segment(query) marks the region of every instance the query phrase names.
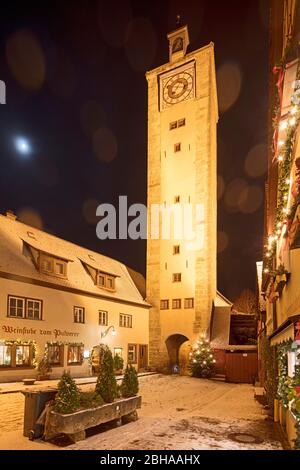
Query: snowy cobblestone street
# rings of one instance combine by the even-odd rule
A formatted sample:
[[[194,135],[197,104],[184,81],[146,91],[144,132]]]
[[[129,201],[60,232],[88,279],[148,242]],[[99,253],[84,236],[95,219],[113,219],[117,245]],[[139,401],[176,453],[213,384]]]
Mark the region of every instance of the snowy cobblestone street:
[[[0,449],[82,449],[86,450],[97,449],[194,449],[258,449],[277,450],[282,448],[272,422],[262,411],[262,407],[253,399],[253,386],[245,384],[231,384],[187,377],[155,375],[140,377],[140,390],[143,401],[142,408],[139,412],[140,420],[125,425],[121,428],[111,428],[96,435],[89,431],[87,439],[65,447],[60,447],[38,440],[32,442],[23,436],[23,420],[24,398],[22,393],[0,394]],[[256,443],[240,443],[233,440],[231,434],[244,433],[256,437]],[[92,385],[83,385],[82,389],[89,390]]]

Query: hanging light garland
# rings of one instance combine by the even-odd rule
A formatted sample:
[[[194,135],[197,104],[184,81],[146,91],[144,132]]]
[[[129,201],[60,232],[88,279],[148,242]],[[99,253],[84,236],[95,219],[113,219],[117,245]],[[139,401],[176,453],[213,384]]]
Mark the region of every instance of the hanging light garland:
[[[292,102],[292,107],[289,113],[288,118],[280,122],[280,104],[276,106],[276,115],[273,122],[280,131],[286,130],[286,137],[284,141],[280,139],[277,143],[277,147],[276,151],[279,170],[277,196],[277,203],[275,227],[272,234],[269,235],[267,248],[265,254],[265,266],[264,273],[272,273],[274,263],[273,261],[276,255],[277,242],[282,236],[286,236],[288,231],[288,222],[296,211],[299,200],[297,197],[291,209],[289,206],[289,196],[291,192],[291,188],[293,183],[291,175],[293,156],[293,149],[295,140],[296,130],[300,120],[300,105]],[[300,80],[300,70],[298,65],[297,80]]]

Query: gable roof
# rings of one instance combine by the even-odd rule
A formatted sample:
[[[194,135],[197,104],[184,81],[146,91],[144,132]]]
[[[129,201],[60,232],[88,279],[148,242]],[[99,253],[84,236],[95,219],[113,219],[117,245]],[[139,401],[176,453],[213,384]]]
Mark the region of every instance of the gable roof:
[[[2,215],[0,215],[0,272],[21,276],[29,279],[48,283],[56,287],[76,289],[92,294],[117,300],[138,303],[145,307],[149,306],[140,293],[126,266],[121,262],[57,237],[53,235]],[[44,252],[68,261],[68,279],[56,277],[42,273],[35,268],[32,257],[26,248],[25,244]],[[82,262],[116,276],[116,291],[112,292],[95,285],[92,279],[86,272]]]

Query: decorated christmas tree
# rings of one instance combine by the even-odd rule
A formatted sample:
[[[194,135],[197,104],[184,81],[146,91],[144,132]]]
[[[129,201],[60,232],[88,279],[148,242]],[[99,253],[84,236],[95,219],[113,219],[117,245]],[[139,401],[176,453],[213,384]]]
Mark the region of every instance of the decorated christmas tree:
[[[69,372],[64,371],[64,372],[58,385],[58,391],[55,398],[54,411],[64,414],[72,413],[78,409],[80,404],[80,393],[73,378],[71,376]]]
[[[192,376],[195,377],[210,378],[214,373],[215,365],[216,361],[214,358],[209,342],[202,334],[195,346],[190,353],[189,368]]]
[[[127,365],[122,382],[121,386],[121,390],[122,396],[126,398],[134,396],[136,396],[138,392],[139,388],[138,377],[136,369],[131,365]]]
[[[111,352],[108,348],[104,350],[101,360],[100,371],[97,380],[96,387],[95,391],[101,396],[105,403],[112,403],[117,396],[117,384],[114,371],[114,364],[113,357]]]

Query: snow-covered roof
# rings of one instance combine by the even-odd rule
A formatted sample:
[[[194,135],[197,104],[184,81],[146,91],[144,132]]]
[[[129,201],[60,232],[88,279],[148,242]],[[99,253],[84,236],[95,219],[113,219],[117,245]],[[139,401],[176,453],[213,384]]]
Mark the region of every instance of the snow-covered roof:
[[[57,237],[41,230],[32,227],[10,217],[0,215],[0,272],[18,275],[28,279],[40,281],[58,287],[75,289],[99,296],[141,304],[148,307],[126,266],[121,262]],[[29,251],[25,249],[25,245],[68,261],[67,279],[45,274],[36,269]],[[95,285],[92,278],[85,270],[83,263],[110,274],[116,276],[115,286],[116,290],[112,292]]]

